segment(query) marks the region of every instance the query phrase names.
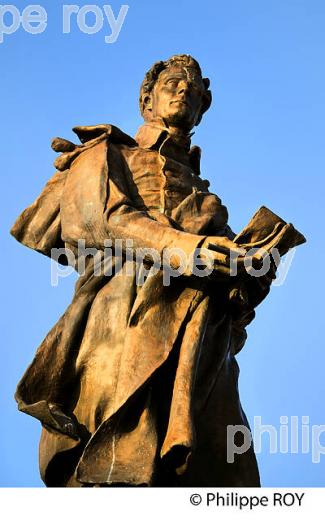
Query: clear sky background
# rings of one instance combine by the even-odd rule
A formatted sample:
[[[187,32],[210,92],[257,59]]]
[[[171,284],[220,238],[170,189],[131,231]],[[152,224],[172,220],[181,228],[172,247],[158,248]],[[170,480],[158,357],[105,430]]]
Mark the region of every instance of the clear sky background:
[[[204,177],[211,181],[211,189],[220,196],[229,209],[230,225],[239,232],[260,205],[266,205],[305,234],[309,242],[298,248],[284,285],[273,288],[268,298],[257,310],[255,321],[248,327],[249,339],[238,359],[241,368],[240,389],[242,403],[252,426],[255,416],[260,416],[263,424],[271,424],[279,431],[281,416],[297,416],[301,430],[301,416],[308,416],[310,425],[325,425],[324,394],[324,301],[323,248],[325,155],[324,151],[325,91],[325,2],[321,0],[252,0],[164,1],[128,0],[129,9],[116,44],[106,44],[104,38],[110,32],[107,20],[102,31],[95,35],[82,34],[73,19],[71,34],[62,34],[62,1],[41,1],[49,16],[47,29],[42,35],[30,35],[21,30],[5,38],[0,47],[1,150],[2,270],[1,326],[2,336],[1,375],[0,486],[42,486],[38,471],[38,440],[41,428],[36,420],[17,411],[13,396],[16,385],[31,360],[38,345],[71,301],[75,277],[66,278],[53,288],[50,283],[50,260],[18,244],[9,234],[9,229],[21,211],[33,201],[54,171],[50,139],[56,135],[72,139],[72,126],[86,124],[113,123],[132,135],[141,123],[138,107],[138,89],[146,70],[156,61],[178,53],[189,53],[198,59],[205,75],[211,78],[213,105],[196,131],[193,142],[203,148],[202,168]],[[269,454],[268,439],[266,435],[258,457],[263,486],[325,486],[325,454],[318,464],[312,462],[312,454]],[[115,15],[122,4],[110,1]],[[21,9],[29,3],[16,0],[15,5]],[[325,447],[325,432],[319,440]],[[78,1],[80,6],[91,2]]]

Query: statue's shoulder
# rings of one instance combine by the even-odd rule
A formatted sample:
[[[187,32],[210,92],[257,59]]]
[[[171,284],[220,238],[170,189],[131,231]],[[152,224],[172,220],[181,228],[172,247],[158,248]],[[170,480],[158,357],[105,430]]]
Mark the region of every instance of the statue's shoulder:
[[[104,142],[119,145],[134,147],[138,146],[136,142],[132,137],[125,133],[116,126],[107,124],[100,124],[102,125],[86,126],[78,126],[73,128],[73,132],[77,135],[81,143],[82,144],[75,144],[68,140],[58,137],[53,140],[51,145],[53,150],[62,154],[54,161],[54,166],[61,171],[68,169],[73,161],[82,153]]]

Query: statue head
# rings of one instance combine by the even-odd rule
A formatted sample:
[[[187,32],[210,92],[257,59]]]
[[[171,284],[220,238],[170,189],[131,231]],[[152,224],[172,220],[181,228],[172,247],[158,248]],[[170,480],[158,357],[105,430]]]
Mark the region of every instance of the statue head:
[[[210,82],[208,78],[203,78],[200,66],[196,60],[189,55],[176,55],[167,60],[155,63],[147,73],[142,83],[140,93],[140,111],[146,122],[158,117],[163,119],[168,126],[175,127],[187,132],[200,123],[203,113],[210,107],[212,98],[209,88]]]

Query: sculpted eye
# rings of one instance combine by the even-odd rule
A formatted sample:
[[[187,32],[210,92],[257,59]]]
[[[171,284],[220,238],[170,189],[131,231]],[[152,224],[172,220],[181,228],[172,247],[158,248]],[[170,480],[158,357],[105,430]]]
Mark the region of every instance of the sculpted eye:
[[[172,79],[167,80],[166,83],[169,86],[177,86],[179,81],[179,80],[171,78]]]

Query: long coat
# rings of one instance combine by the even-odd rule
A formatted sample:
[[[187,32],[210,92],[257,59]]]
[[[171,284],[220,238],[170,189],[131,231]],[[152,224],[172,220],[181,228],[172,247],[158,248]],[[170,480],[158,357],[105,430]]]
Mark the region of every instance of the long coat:
[[[10,232],[23,244],[49,256],[54,248],[65,247],[77,254],[78,239],[84,239],[86,248],[97,248],[102,273],[95,275],[93,257],[85,259],[86,268],[78,280],[72,302],[37,350],[34,360],[19,383],[16,394],[19,409],[39,419],[43,426],[40,444],[40,472],[46,486],[131,485],[259,486],[258,470],[252,446],[232,463],[227,462],[227,425],[248,425],[238,394],[238,367],[235,356],[246,340],[245,327],[254,316],[253,308],[246,318],[233,316],[229,300],[229,286],[186,274],[172,278],[169,286],[163,284],[163,269],[138,284],[139,266],[131,254],[104,256],[104,240],[111,239],[114,248],[117,239],[132,239],[132,248],[155,248],[161,257],[167,248],[179,247],[188,255],[209,235],[235,237],[227,223],[227,211],[218,197],[209,192],[208,183],[199,176],[199,150],[173,141],[166,128],[156,124],[142,127],[135,140],[111,125],[76,128],[82,144],[78,146],[58,138],[53,144],[54,149],[63,152],[56,162],[57,170],[35,202],[22,213]],[[58,260],[64,263],[64,254]]]

